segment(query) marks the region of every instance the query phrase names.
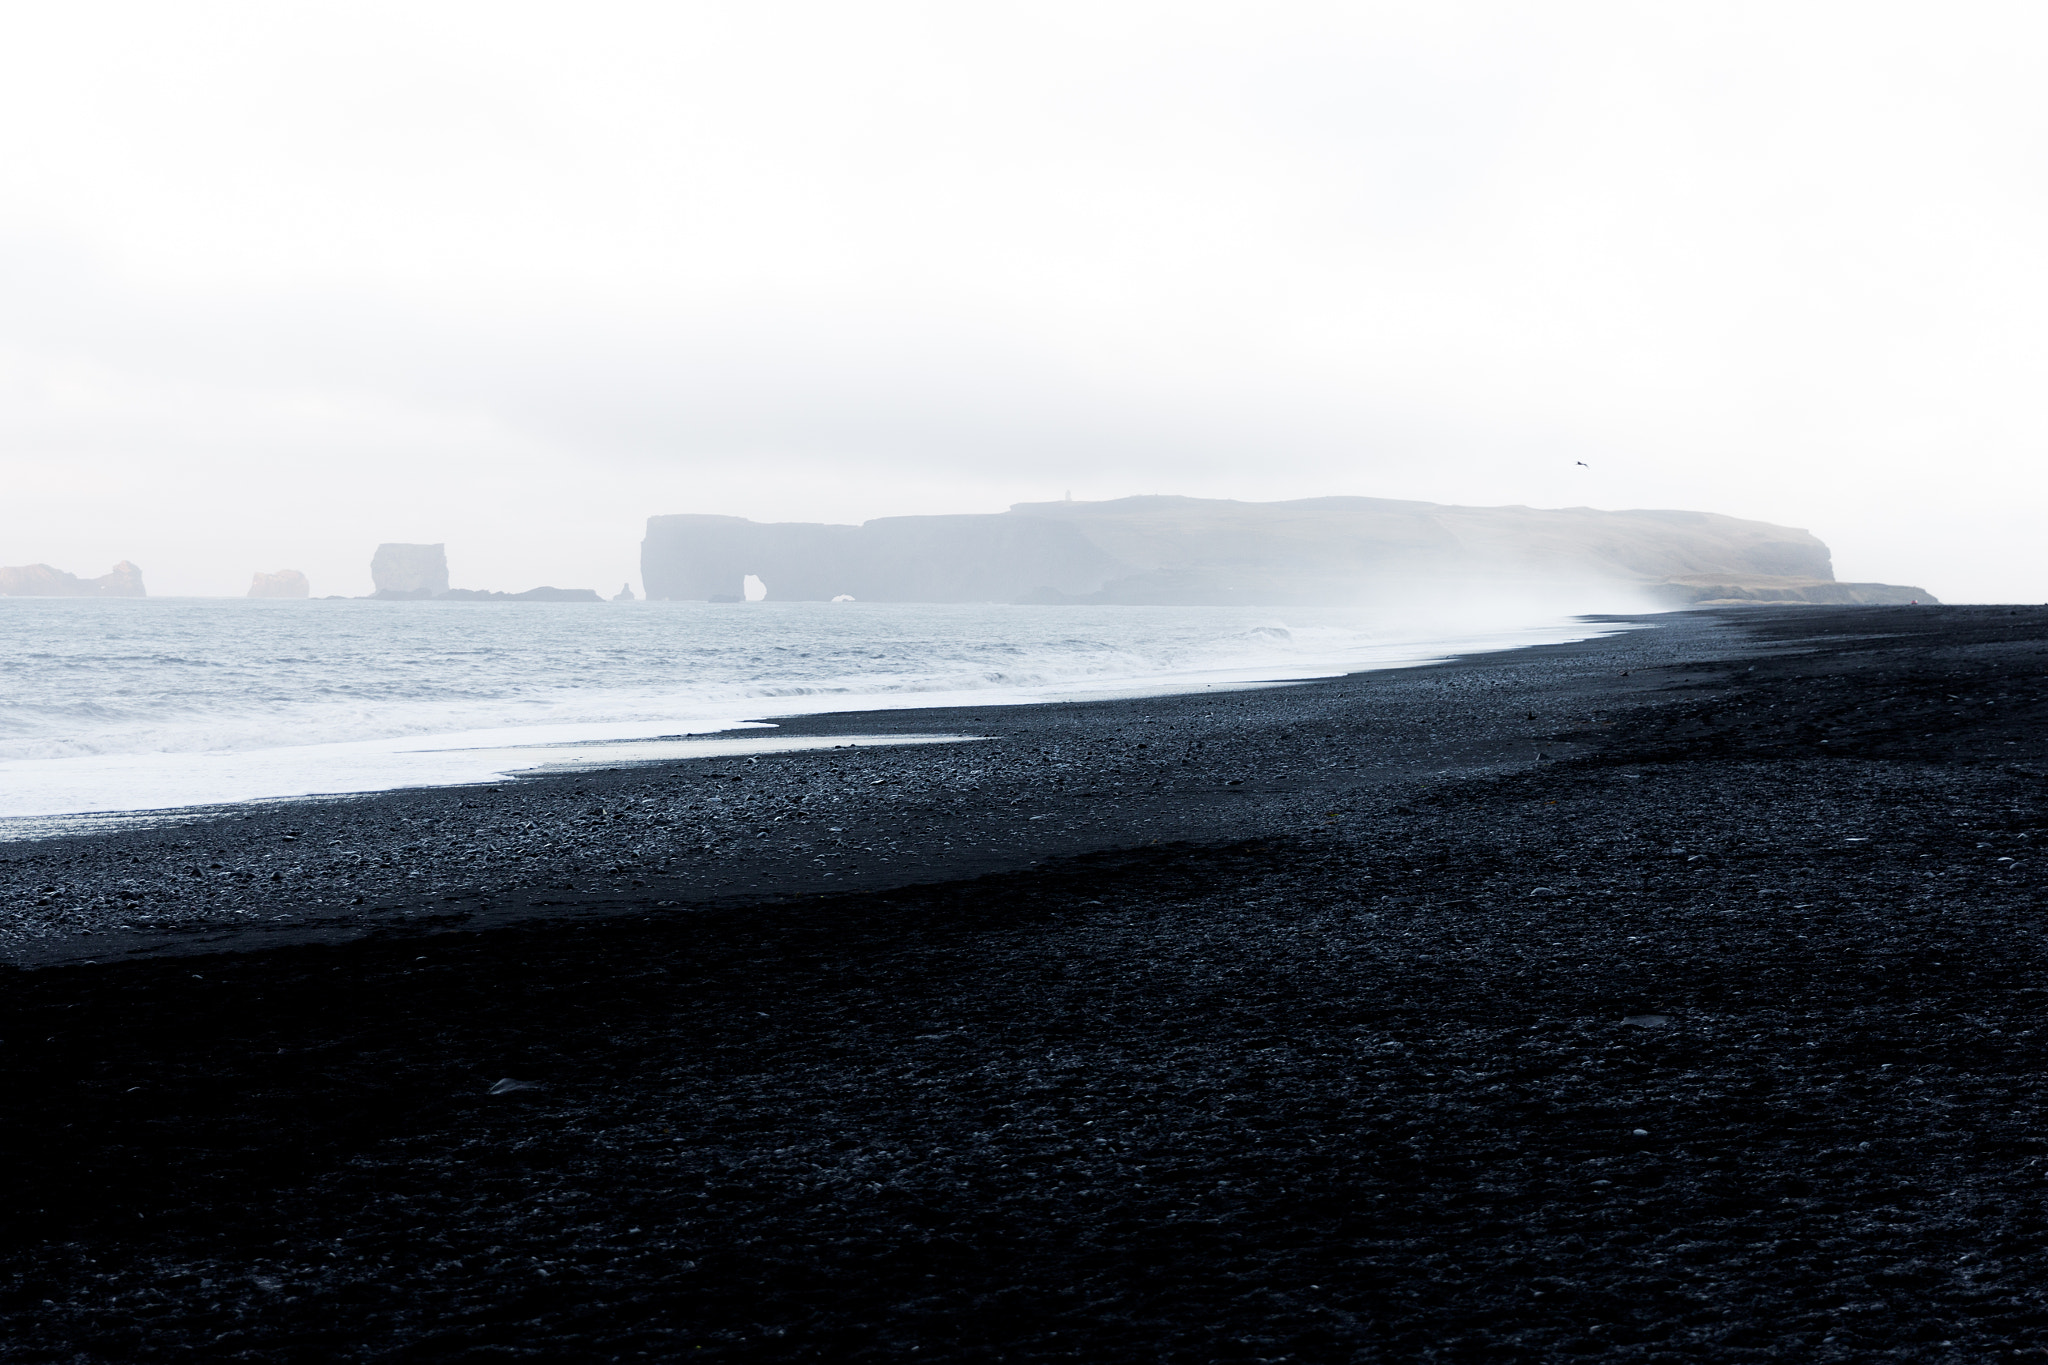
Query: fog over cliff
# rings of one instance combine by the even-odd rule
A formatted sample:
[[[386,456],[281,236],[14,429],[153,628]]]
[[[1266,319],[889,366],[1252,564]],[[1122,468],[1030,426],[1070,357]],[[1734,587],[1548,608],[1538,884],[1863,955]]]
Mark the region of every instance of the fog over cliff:
[[[2041,11],[2025,6],[1714,5],[1403,3],[659,6],[86,4],[13,14],[0,68],[0,565],[145,565],[152,594],[245,593],[257,566],[293,566],[322,594],[367,594],[366,546],[447,543],[459,582],[607,584],[636,575],[641,522],[652,512],[832,523],[1158,494],[1266,502],[1342,495],[1481,507],[1689,509],[1813,530],[1847,579],[1922,584],[1949,599],[2048,599],[2048,564],[2036,552],[2048,410],[2034,398],[2048,355],[2048,182],[2034,172],[2048,132]]]

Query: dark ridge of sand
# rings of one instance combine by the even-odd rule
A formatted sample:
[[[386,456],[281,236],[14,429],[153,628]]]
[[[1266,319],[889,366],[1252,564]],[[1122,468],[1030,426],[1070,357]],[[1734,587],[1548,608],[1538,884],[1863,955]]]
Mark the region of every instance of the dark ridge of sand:
[[[202,840],[248,867],[286,831],[407,856],[363,876],[387,910],[291,913],[288,877],[193,924],[91,940],[147,957],[9,973],[0,1019],[3,1076],[0,1349],[10,1359],[1469,1360],[1992,1360],[2048,1357],[2048,1112],[2039,1089],[2048,952],[2034,846],[2046,837],[2048,609],[1810,609],[1694,614],[1611,640],[1249,694],[893,718],[902,728],[1001,735],[983,747],[780,756],[747,767],[748,818],[702,828],[768,832],[696,855],[621,810],[703,808],[711,779],[685,764],[515,785],[492,795],[561,828],[541,857],[471,863],[446,835],[481,792],[424,792],[1,850],[14,887],[150,888]],[[99,921],[50,918],[27,960],[61,961]],[[858,839],[851,867],[817,852],[832,825]],[[757,818],[798,793],[830,819]],[[489,880],[491,912],[445,896]],[[241,949],[165,956],[166,941]]]

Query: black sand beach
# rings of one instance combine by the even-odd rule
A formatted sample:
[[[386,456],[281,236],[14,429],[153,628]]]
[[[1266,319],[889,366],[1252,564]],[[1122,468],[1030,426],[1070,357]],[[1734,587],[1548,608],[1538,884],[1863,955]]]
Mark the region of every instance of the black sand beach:
[[[1276,689],[1063,706],[825,717],[786,725],[799,734],[974,734],[976,742],[716,760],[201,815],[163,826],[0,846],[0,1081],[4,1086],[0,1349],[8,1360],[1006,1360],[1010,1361],[1983,1360],[2048,1358],[2048,1112],[2039,1087],[2048,951],[2034,844],[2048,837],[2048,609],[1867,607],[1692,613],[1602,640]]]

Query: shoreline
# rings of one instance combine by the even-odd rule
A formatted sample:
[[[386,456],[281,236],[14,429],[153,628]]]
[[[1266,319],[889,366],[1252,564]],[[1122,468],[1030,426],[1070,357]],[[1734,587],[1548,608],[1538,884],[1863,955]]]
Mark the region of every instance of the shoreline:
[[[586,717],[496,724],[520,709],[514,695],[498,697],[496,710],[436,716],[438,727],[410,733],[342,734],[279,744],[282,716],[268,718],[262,743],[246,728],[253,717],[230,710],[215,718],[204,750],[150,748],[151,735],[129,736],[142,750],[0,759],[0,844],[45,836],[71,825],[105,829],[124,819],[140,824],[177,819],[180,812],[418,789],[488,785],[521,778],[572,750],[634,743],[733,744],[743,732],[773,739],[779,720],[824,715],[1000,707],[1206,693],[1428,664],[1460,654],[1567,641],[1597,629],[1576,618],[1474,633],[1400,631],[1370,644],[1355,640],[1334,654],[1303,648],[1278,627],[1242,631],[1288,638],[1289,656],[1203,665],[1153,658],[1128,677],[1000,682],[1000,669],[968,688],[956,677],[896,687],[891,667],[871,676],[734,682],[660,699],[631,688],[590,688],[590,701],[566,708]],[[405,703],[387,696],[382,725],[420,718]],[[981,664],[993,667],[1000,662],[983,639]],[[532,660],[543,675],[564,660]],[[298,717],[320,733],[318,712]]]
[[[24,1362],[207,1358],[466,1361],[503,1353],[582,1359],[1058,1361],[2036,1359],[2047,1323],[2041,1009],[2048,996],[2048,608],[1805,608],[1688,614],[1657,631],[1191,703],[1122,702],[979,716],[990,761],[886,748],[543,780],[479,809],[446,792],[370,801],[333,832],[380,834],[375,887],[463,875],[478,823],[555,811],[554,844],[508,883],[485,913],[430,886],[371,917],[151,938],[133,959],[0,972],[0,1152],[21,1194],[0,1206],[0,1330]],[[81,875],[142,880],[148,845],[84,841],[68,851]],[[685,855],[652,816],[689,808],[718,838]],[[219,825],[254,858],[296,827],[250,820]]]
[[[0,843],[0,961],[26,965],[354,936],[426,922],[474,927],[560,913],[602,913],[667,901],[660,908],[979,875],[1133,842],[1227,837],[1265,822],[1304,818],[1301,809],[1432,770],[1437,690],[1535,686],[1541,713],[1481,710],[1459,720],[1471,732],[1452,756],[1465,771],[1568,754],[1580,743],[1559,734],[1611,688],[1601,675],[1688,651],[1727,628],[1705,617],[1589,618],[1627,624],[1610,634],[1329,677],[1109,698],[822,712],[776,718],[772,737],[750,728],[680,742],[790,745],[769,753],[649,760],[558,774],[527,771],[492,782],[270,800],[112,817],[103,826]],[[1368,709],[1343,725],[1380,728],[1356,763],[1315,766],[1275,784],[1261,734],[1286,728],[1307,697],[1324,710]],[[1106,820],[1093,811],[1095,766],[1105,759],[1144,775],[1102,775],[1118,788],[1136,782],[1144,800]],[[965,741],[950,755],[894,751],[935,734]],[[633,840],[632,871],[609,848],[622,835]],[[919,818],[945,827],[935,835],[900,830]]]

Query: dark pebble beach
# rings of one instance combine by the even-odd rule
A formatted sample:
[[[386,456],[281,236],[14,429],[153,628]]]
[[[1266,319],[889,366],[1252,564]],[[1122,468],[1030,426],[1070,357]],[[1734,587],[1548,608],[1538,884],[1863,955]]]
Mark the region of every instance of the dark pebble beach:
[[[2037,846],[2048,837],[2048,608],[1803,607],[1645,617],[1604,638],[1282,687],[1057,705],[822,716],[781,724],[798,736],[965,736],[961,742],[642,763],[468,787],[211,810],[0,845],[0,1357],[10,1361],[1697,1361],[2048,1360],[2048,937]]]

